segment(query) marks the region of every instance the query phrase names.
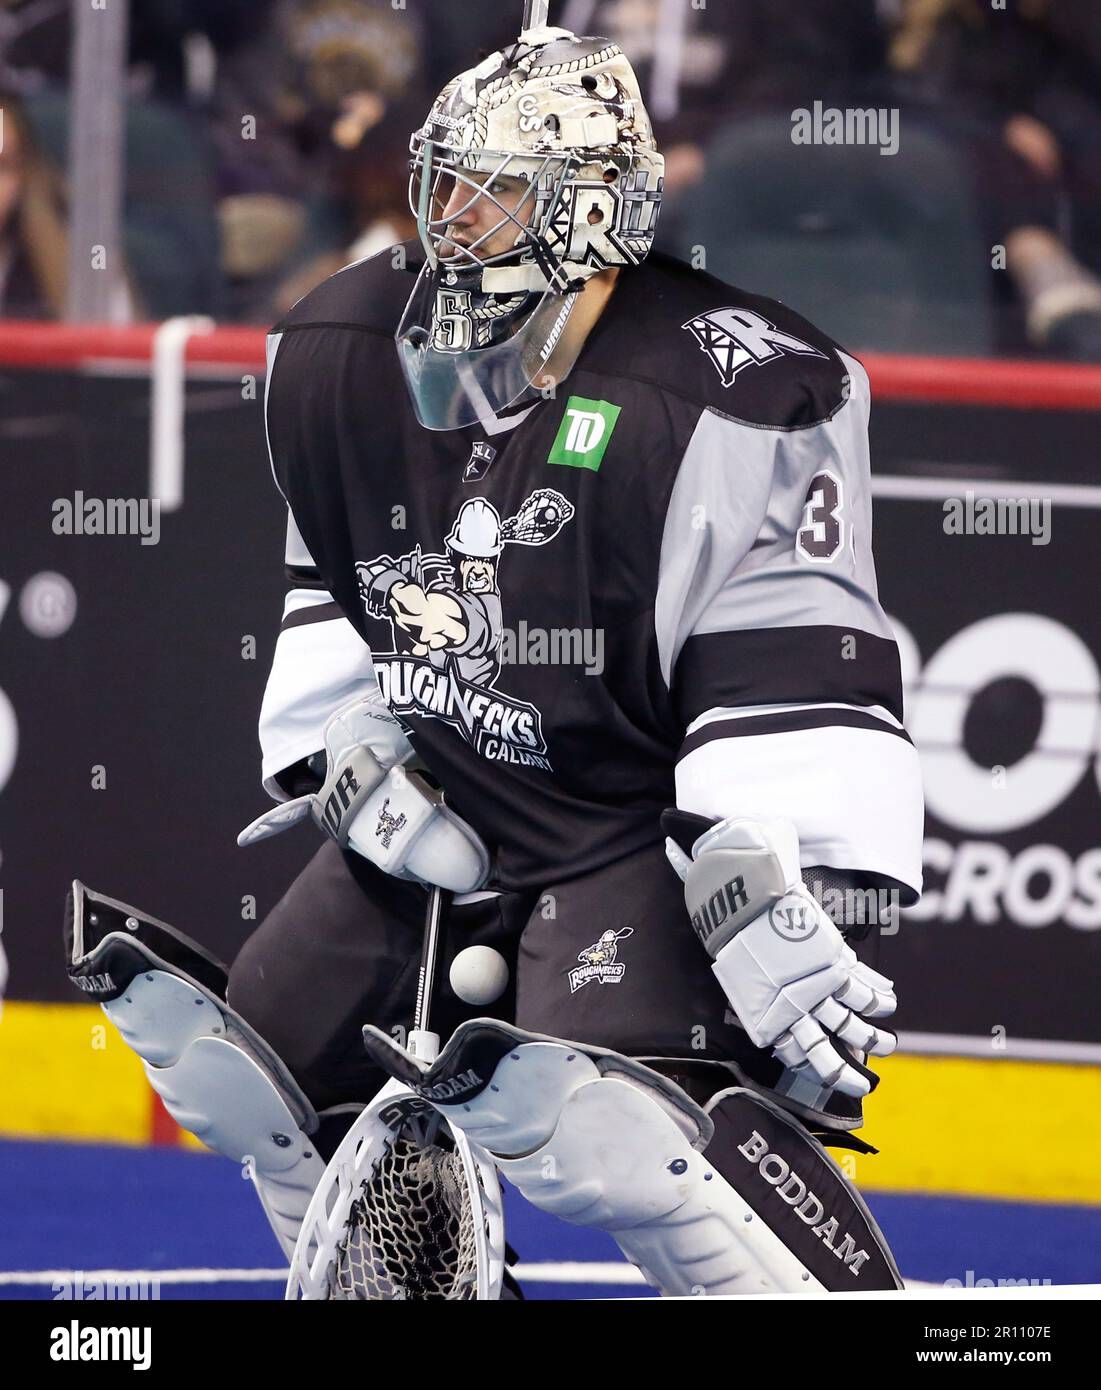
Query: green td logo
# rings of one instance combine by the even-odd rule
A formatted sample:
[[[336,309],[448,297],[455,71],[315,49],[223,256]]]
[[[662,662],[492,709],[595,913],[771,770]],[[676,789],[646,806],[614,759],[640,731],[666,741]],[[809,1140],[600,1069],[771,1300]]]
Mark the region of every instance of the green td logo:
[[[611,403],[570,396],[562,422],[548,459],[551,464],[585,468],[595,471],[599,469],[622,408]]]

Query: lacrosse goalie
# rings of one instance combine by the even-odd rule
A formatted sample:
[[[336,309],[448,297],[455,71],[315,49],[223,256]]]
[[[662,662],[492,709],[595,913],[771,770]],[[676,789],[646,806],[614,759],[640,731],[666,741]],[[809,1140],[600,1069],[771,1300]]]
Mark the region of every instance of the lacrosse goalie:
[[[325,840],[223,977],[179,934],[157,939],[164,1000],[112,993],[86,938],[73,972],[86,971],[178,1118],[224,1152],[250,1155],[263,1200],[288,1254],[335,1134],[394,1077],[465,1135],[536,1207],[611,1234],[656,1287],[671,1295],[898,1287],[898,1270],[866,1207],[821,1142],[861,1150],[862,1100],[878,1083],[869,1062],[892,1052],[893,985],[875,969],[878,924],[849,909],[880,893],[905,907],[919,896],[923,811],[917,757],[903,726],[899,651],[878,600],[871,545],[868,376],[859,362],[786,305],[724,283],[653,250],[664,168],[632,67],[615,43],[546,26],[538,6],[517,41],[449,82],[412,138],[410,199],[420,238],[346,267],[302,298],[269,334],[265,418],[270,467],[288,507],[286,608],[260,716],[264,787],[276,802],[246,840],[312,817]],[[489,945],[508,962],[508,985],[492,1006],[471,1007],[444,984],[433,1024],[446,1043],[434,1061],[407,1049],[428,886],[453,893],[446,953]],[[584,635],[596,633],[601,661],[582,661]]]

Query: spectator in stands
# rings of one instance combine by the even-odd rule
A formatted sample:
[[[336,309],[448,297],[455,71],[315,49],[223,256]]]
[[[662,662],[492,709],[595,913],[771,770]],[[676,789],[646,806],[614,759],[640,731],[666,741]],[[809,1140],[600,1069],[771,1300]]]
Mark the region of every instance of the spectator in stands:
[[[773,0],[722,0],[702,8],[656,0],[566,0],[552,8],[552,20],[578,32],[607,34],[622,45],[638,74],[666,161],[666,193],[674,193],[699,182],[705,170],[704,147],[730,115],[750,109],[790,109],[814,99],[856,101],[882,72],[886,40],[874,0],[802,0],[782,8]]]
[[[382,191],[391,179],[351,168],[350,152],[356,151],[360,165],[393,158],[384,128],[392,104],[416,93],[417,123],[430,103],[421,44],[425,0],[409,0],[405,10],[395,9],[389,0],[147,0],[132,8],[127,83],[132,117],[141,103],[170,104],[181,122],[194,122],[190,140],[197,160],[211,163],[223,270],[231,288],[227,317],[265,320],[280,301],[277,284],[289,274],[309,280],[308,264],[316,259],[319,269],[346,261],[348,249],[371,223],[404,206]],[[59,91],[65,83],[71,39],[71,4],[39,0],[0,0],[0,63],[26,92]],[[221,313],[226,306],[204,303],[194,308]]]
[[[237,287],[238,315],[262,320],[280,312],[315,283],[352,259],[358,238],[372,230],[399,240],[409,232],[405,190],[409,131],[422,120],[431,98],[425,80],[422,13],[415,0],[399,11],[387,0],[276,0],[267,29],[253,44],[219,65],[215,124],[222,171],[221,216],[227,271]],[[241,121],[249,112],[256,116],[256,140],[242,140]]]
[[[0,0],[0,89],[10,93],[27,94],[49,86],[63,86],[68,70],[72,7],[68,0]]]
[[[67,194],[64,177],[41,149],[20,97],[0,91],[0,118],[3,122],[0,143],[0,317],[11,319],[58,319],[64,316],[68,276]],[[146,309],[125,266],[117,301],[112,307],[111,321],[123,323],[144,315]]]
[[[0,314],[7,318],[43,319],[60,318],[64,310],[67,273],[67,242],[63,206],[63,187],[60,175],[38,149],[18,98],[0,93],[3,126],[0,144]]]
[[[219,54],[227,54],[239,46],[251,43],[263,28],[274,0],[143,0],[129,5],[127,90],[131,96],[194,104],[202,100],[202,60],[189,41],[199,35]],[[70,0],[0,0],[0,80],[7,89],[29,94],[47,87],[64,87],[69,80],[73,6]]]
[[[940,118],[968,146],[991,245],[1004,245],[1012,285],[1031,345],[1064,356],[1093,360],[1097,350],[1095,278],[1076,258],[1092,260],[1093,269],[1101,269],[1101,156],[1101,11],[1073,0],[1032,0],[1007,10],[993,10],[982,0],[904,0],[889,54],[903,96],[939,109]],[[999,284],[1001,299],[1010,300],[1010,290]],[[1014,341],[1003,338],[1002,347],[1014,349]]]
[[[315,285],[350,262],[369,256],[416,236],[416,225],[408,204],[409,158],[408,144],[410,132],[424,121],[425,108],[417,102],[392,103],[374,126],[349,147],[333,151],[330,186],[341,218],[337,231],[340,239],[335,249],[318,251],[289,273],[276,288],[267,307],[267,318],[281,317],[293,303]]]
[[[1025,308],[1027,332],[1032,345],[1057,357],[1086,362],[1101,362],[1101,280],[1073,257],[1057,236],[1042,227],[1020,227],[1011,232],[1007,240],[1007,267]]]

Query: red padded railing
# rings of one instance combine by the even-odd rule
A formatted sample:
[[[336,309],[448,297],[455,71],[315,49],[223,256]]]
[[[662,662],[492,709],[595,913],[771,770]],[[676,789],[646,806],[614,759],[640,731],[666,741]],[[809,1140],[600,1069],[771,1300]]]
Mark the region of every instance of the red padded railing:
[[[860,355],[869,373],[877,400],[907,400],[1015,408],[1070,410],[1101,410],[1101,367],[1020,360],[925,357],[866,352]],[[92,369],[115,362],[135,365],[150,360],[156,323],[122,327],[50,324],[0,320],[0,365],[33,368],[65,368]],[[265,364],[264,327],[226,326],[190,337],[185,356],[188,364],[261,370]]]

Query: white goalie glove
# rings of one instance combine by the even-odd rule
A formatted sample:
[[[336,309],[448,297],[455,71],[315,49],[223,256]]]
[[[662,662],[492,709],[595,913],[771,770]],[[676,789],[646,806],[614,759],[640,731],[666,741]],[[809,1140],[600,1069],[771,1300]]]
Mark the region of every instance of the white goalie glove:
[[[866,1021],[890,1015],[897,1005],[891,981],[859,961],[828,914],[801,881],[797,832],[788,821],[729,818],[715,825],[694,842],[690,857],[671,838],[666,841],[667,856],[685,884],[685,899],[694,929],[713,960],[712,970],[752,1043],[767,1048],[792,1071],[812,1073],[822,1084],[855,1098],[870,1093],[872,1083],[854,1067],[838,1040],[857,1052],[885,1056],[896,1049],[896,1036]]]
[[[279,833],[311,815],[320,828],[343,848],[353,849],[388,874],[461,893],[481,888],[490,872],[488,849],[473,828],[443,803],[442,796],[416,771],[405,767],[416,755],[402,728],[376,688],[341,707],[327,722],[323,735],[327,764],[325,780],[318,791],[281,804],[258,817],[237,838],[242,847]]]

